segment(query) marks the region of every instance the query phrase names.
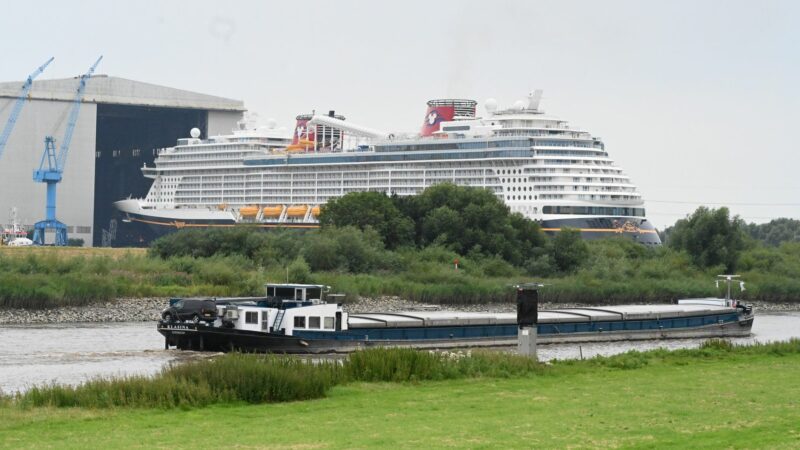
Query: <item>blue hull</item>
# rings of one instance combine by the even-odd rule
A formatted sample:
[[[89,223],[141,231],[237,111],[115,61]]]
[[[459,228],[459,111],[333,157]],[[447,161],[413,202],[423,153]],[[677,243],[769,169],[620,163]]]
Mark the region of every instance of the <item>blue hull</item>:
[[[175,324],[160,322],[157,329],[165,338],[166,347],[174,346],[181,349],[220,351],[233,351],[310,354],[308,353],[343,353],[376,346],[427,348],[448,348],[515,345],[517,339],[518,325],[482,325],[426,327],[366,328],[338,331],[297,331],[291,336],[279,334],[191,324]],[[538,323],[538,342],[543,344],[577,342],[594,342],[675,338],[722,337],[748,336],[752,325],[754,316],[726,313],[665,319],[546,323]]]

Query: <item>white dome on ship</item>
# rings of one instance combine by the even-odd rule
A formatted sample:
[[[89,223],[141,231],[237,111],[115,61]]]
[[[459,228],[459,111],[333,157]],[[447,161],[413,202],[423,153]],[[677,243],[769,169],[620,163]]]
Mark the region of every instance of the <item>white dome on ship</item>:
[[[190,135],[191,137],[196,139],[200,137],[201,133],[200,129],[195,127],[190,130]]]
[[[493,98],[489,98],[485,100],[484,105],[485,110],[489,113],[493,113],[497,110],[498,104],[497,105],[497,100]]]

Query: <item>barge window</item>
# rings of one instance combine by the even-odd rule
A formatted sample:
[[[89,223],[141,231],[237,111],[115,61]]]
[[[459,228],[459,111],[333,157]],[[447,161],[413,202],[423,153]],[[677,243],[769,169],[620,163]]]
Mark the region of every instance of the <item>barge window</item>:
[[[308,328],[311,329],[319,329],[320,327],[320,317],[318,316],[310,316],[309,319],[309,324]]]
[[[327,329],[334,329],[334,318],[332,317],[325,317],[324,320],[324,328]]]
[[[245,313],[245,323],[250,324],[257,324],[258,322],[258,312],[256,311],[249,311]]]
[[[281,288],[276,288],[275,295],[277,297],[283,299],[294,299],[295,297],[295,293],[293,288],[289,287],[279,287]]]
[[[305,320],[305,316],[295,316],[294,319],[294,328],[305,328],[306,326]]]

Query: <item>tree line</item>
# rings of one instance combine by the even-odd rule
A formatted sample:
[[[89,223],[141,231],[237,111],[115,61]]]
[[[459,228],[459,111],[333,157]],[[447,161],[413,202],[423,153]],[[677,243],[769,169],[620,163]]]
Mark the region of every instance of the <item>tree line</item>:
[[[245,226],[230,229],[186,230],[163,237],[151,244],[150,253],[163,258],[174,256],[209,257],[215,255],[242,255],[261,264],[290,264],[299,257],[311,271],[335,271],[355,273],[402,269],[413,254],[427,248],[440,248],[454,255],[451,263],[460,258],[484,265],[493,273],[514,268],[528,275],[545,277],[572,273],[588,263],[590,248],[577,230],[565,228],[551,237],[545,236],[538,223],[510,210],[498,197],[488,190],[445,183],[430,187],[417,196],[388,196],[380,192],[355,192],[330,201],[322,209],[320,217],[321,229],[316,231],[263,233]],[[773,246],[800,240],[800,220],[781,219],[765,224],[747,224],[737,216],[731,217],[728,208],[711,209],[700,206],[695,212],[661,232],[667,248],[687,254],[692,264],[701,269],[716,267],[729,273],[736,270],[743,251],[760,245]]]
[[[553,238],[547,238],[537,223],[513,212],[492,193],[483,189],[442,184],[429,188],[419,195],[407,197],[390,196],[377,192],[356,192],[330,201],[322,210],[319,230],[300,232],[260,233],[245,226],[229,229],[187,230],[165,236],[151,244],[150,253],[163,258],[178,256],[208,257],[215,255],[240,254],[264,264],[299,257],[314,271],[339,271],[358,273],[401,268],[410,255],[428,248],[439,248],[453,254],[452,263],[460,258],[485,266],[494,274],[515,267],[529,274],[546,276],[556,273],[572,273],[586,258],[589,249],[577,230],[565,229]]]

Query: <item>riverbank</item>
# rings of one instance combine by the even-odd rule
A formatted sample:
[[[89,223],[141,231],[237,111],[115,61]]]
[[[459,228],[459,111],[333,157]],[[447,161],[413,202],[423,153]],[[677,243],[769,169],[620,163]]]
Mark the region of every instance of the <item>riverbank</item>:
[[[112,322],[143,322],[159,320],[161,313],[168,303],[168,298],[156,297],[122,298],[107,302],[84,306],[73,306],[43,309],[30,309],[18,308],[0,309],[0,324],[51,324],[91,322],[95,323]],[[362,297],[345,305],[347,311],[353,313],[375,312],[428,311],[454,310],[472,312],[515,312],[516,305],[512,303],[482,303],[459,305],[444,305],[420,303],[394,296]],[[798,303],[783,303],[753,302],[757,314],[763,312],[798,311],[800,307]],[[597,307],[598,305],[575,303],[551,303],[545,302],[540,305],[540,309],[554,309],[574,307]]]
[[[797,447],[800,443],[800,373],[800,353],[788,344],[733,349],[718,344],[695,350],[638,352],[607,358],[560,362],[538,367],[527,375],[483,376],[432,381],[421,378],[405,383],[360,381],[333,386],[321,399],[280,404],[225,403],[209,407],[159,408],[17,407],[10,403],[0,406],[0,448],[80,447],[89,443],[96,447],[216,448],[232,445],[262,448],[408,448],[475,447],[521,448],[540,447],[639,447],[662,448]],[[216,432],[199,435],[197,430],[233,430],[229,433]],[[264,417],[270,417],[270,426],[264,427]]]

